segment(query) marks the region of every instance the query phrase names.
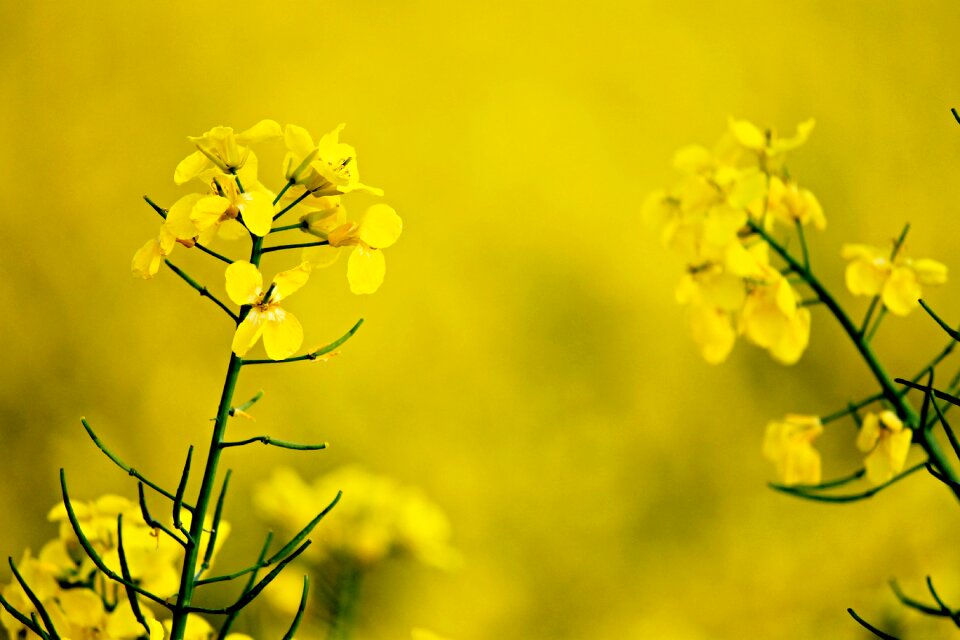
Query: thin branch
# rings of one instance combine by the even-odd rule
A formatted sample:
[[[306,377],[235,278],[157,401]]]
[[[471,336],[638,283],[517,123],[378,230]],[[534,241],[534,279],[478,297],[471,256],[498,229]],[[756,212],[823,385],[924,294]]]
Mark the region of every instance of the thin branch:
[[[334,499],[309,523],[281,549],[274,554],[265,562],[264,566],[268,566],[272,564],[285,556],[298,544],[308,536],[317,525],[336,505],[342,496],[342,491],[338,491]]]
[[[922,298],[918,302],[926,312],[944,331],[949,336],[955,341],[960,341],[960,332],[956,331],[949,325],[937,314],[931,308]]]
[[[939,616],[949,616],[949,614],[938,608],[933,607],[913,599],[906,595],[900,588],[896,580],[891,580],[889,584],[895,596],[903,605],[921,612],[928,615]]]
[[[232,470],[228,469],[225,474],[224,480],[216,504],[209,537],[201,565],[195,577],[196,581],[211,566],[212,558],[215,548],[220,526],[225,499],[229,484],[230,479],[232,475]]]
[[[144,521],[149,527],[162,531],[169,537],[185,548],[190,544],[177,536],[174,532],[158,521],[152,518],[147,505],[142,482],[138,482],[139,505],[141,510],[141,514]],[[190,537],[188,532],[181,529],[181,532],[186,536],[188,541],[192,542],[192,538]]]
[[[318,241],[302,243],[297,243],[263,248],[262,253],[267,253],[277,251],[301,248],[306,248],[320,246],[326,246],[330,243],[323,239],[322,241]]]
[[[333,351],[342,345],[354,335],[363,323],[365,319],[361,318],[348,332],[333,342],[315,351],[301,356],[297,356],[279,360],[264,359],[252,360],[243,360],[242,365],[273,364],[295,362],[306,360],[314,360]]]
[[[29,618],[10,604],[0,592],[0,605],[8,613],[27,628],[43,638],[47,638],[49,637],[36,621]]]
[[[49,613],[44,606],[41,600],[27,583],[19,571],[12,557],[8,557],[8,563],[15,578],[39,615],[50,638],[56,640],[60,639]]]
[[[309,576],[304,574],[303,586],[301,598],[297,611],[289,629],[282,638],[282,640],[292,640],[299,626],[306,607],[309,591]]]
[[[916,465],[901,473],[890,480],[860,493],[845,495],[821,495],[808,492],[801,488],[770,483],[768,486],[773,489],[789,495],[814,501],[833,503],[845,503],[857,501],[869,498],[926,466],[927,461]]]
[[[198,242],[194,242],[194,246],[202,251],[207,254],[219,260],[228,264],[232,264],[233,260],[214,251],[203,245]]]
[[[808,248],[802,223],[796,218],[795,223],[797,234],[801,247],[803,263],[804,268],[808,270],[810,269],[810,264]]]
[[[244,593],[231,606],[220,608],[188,607],[184,609],[189,613],[226,614],[237,613],[250,603],[281,573],[286,566],[304,552],[313,542],[308,540],[299,547],[291,554],[283,560],[252,588]]]
[[[847,611],[858,623],[876,636],[884,640],[900,640],[896,637],[886,633],[878,629],[859,616],[852,608],[848,608]]]
[[[301,444],[275,439],[266,435],[246,439],[240,441],[224,442],[220,444],[220,448],[224,448],[242,446],[257,442],[264,444],[286,449],[309,451],[326,449],[329,443],[324,443],[309,445]]]
[[[135,478],[161,495],[171,500],[175,500],[175,496],[158,485],[145,477],[135,469],[125,463],[117,456],[108,449],[103,442],[92,429],[85,418],[81,418],[81,422],[87,433],[97,447],[116,465],[129,475]],[[183,501],[182,506],[193,513],[195,507]]]
[[[950,443],[956,456],[960,459],[960,442],[950,425],[946,420],[944,414],[935,400],[931,400],[932,404],[939,420]]]
[[[144,195],[143,198],[150,207],[159,215],[165,220],[167,216],[167,211],[161,207],[151,200],[148,196]]]
[[[67,488],[64,469],[60,468],[60,479],[63,501],[70,522],[74,532],[81,546],[99,570],[105,574],[112,580],[130,588],[160,605],[172,611],[175,607],[158,596],[128,581],[110,569],[95,550],[83,531],[72,505]]]
[[[894,382],[904,385],[912,389],[923,391],[931,391],[936,397],[946,401],[950,404],[960,406],[960,398],[945,392],[907,380],[900,378],[895,378]]]
[[[292,209],[298,204],[312,193],[310,190],[307,190],[297,198],[290,204],[273,216],[273,220],[276,221],[285,214]]]
[[[958,620],[957,614],[942,600],[933,585],[932,578],[927,575],[926,582],[929,590],[934,600],[941,608],[944,614],[949,616],[956,626],[960,628],[960,620]]]
[[[259,390],[254,396],[247,401],[236,407],[231,408],[229,412],[229,416],[234,416],[236,412],[244,412],[255,404],[264,396],[264,390]]]
[[[172,512],[173,522],[176,529],[183,531],[181,516],[181,508],[189,476],[193,450],[193,446],[189,445],[188,451],[180,482],[179,482],[172,508]]]
[[[117,547],[122,577],[130,584],[134,582],[130,572],[123,541],[122,527],[123,515],[118,513],[117,520]],[[133,614],[138,623],[144,628],[146,636],[149,637],[150,633],[150,629],[143,615],[136,592],[124,584],[124,588]]]
[[[165,264],[188,284],[193,288],[199,292],[202,297],[207,297],[219,307],[236,323],[240,321],[239,317],[205,287],[194,280],[183,271],[168,260],[164,259]]]
[[[231,574],[219,576],[212,578],[197,580],[196,585],[199,586],[220,582],[231,581],[237,578],[252,572],[255,574],[251,577],[248,582],[247,588],[251,588],[256,580],[256,572],[265,566],[264,560],[271,544],[274,532],[270,531],[267,535],[264,543],[261,548],[256,564]]]

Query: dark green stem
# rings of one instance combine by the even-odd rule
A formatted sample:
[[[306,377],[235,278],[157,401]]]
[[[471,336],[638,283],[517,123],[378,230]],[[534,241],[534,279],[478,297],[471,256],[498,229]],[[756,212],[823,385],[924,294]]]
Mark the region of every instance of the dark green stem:
[[[751,230],[765,240],[774,252],[778,254],[795,273],[802,277],[807,285],[830,311],[853,343],[874,376],[881,389],[884,399],[894,407],[898,416],[914,429],[914,437],[927,454],[932,465],[945,476],[954,481],[960,481],[932,434],[919,423],[919,415],[904,397],[897,393],[892,380],[866,340],[836,300],[809,269],[800,264],[792,255],[761,227],[750,221]],[[953,488],[954,496],[960,501],[960,490]]]
[[[351,561],[345,561],[338,578],[332,595],[329,640],[346,640],[350,638],[355,625],[357,606],[360,595],[360,589],[362,578],[362,569]]]

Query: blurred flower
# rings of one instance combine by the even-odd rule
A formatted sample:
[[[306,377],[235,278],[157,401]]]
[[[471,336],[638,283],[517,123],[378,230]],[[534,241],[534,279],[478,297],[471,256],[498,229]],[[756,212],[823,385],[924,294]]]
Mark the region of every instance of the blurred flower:
[[[444,637],[436,634],[426,629],[420,628],[415,628],[411,630],[411,640],[448,640]]]
[[[793,364],[800,358],[808,345],[810,332],[810,310],[798,305],[799,296],[787,280],[773,268],[767,268],[766,279],[754,282],[746,297],[741,316],[741,330],[752,342],[765,349],[777,360],[785,364]]]
[[[809,190],[801,188],[792,180],[784,180],[776,176],[771,176],[766,202],[767,212],[771,217],[791,227],[798,223],[805,226],[811,223],[818,231],[826,228],[826,221],[821,205],[814,195]],[[759,218],[761,211],[755,211],[754,215]]]
[[[815,120],[811,118],[799,124],[794,136],[787,138],[777,135],[775,131],[769,130],[764,131],[749,121],[730,117],[729,122],[729,131],[740,146],[757,154],[761,167],[768,172],[775,172],[781,169],[785,154],[803,145],[807,140],[815,125]]]
[[[857,439],[857,448],[866,455],[865,464],[867,479],[874,484],[881,484],[889,480],[903,469],[912,439],[912,433],[892,411],[886,410],[879,413],[868,413],[863,419]]]
[[[861,244],[845,244],[842,250],[842,256],[850,262],[847,267],[845,276],[848,289],[855,295],[875,296],[879,295],[885,307],[896,315],[904,316],[919,306],[918,300],[922,297],[921,285],[937,285],[945,283],[947,278],[947,267],[938,261],[927,259],[914,260],[903,256],[899,250],[894,258],[890,258],[891,253],[872,246]]]
[[[242,357],[255,345],[262,335],[268,357],[274,360],[281,360],[290,356],[300,348],[303,340],[303,329],[295,316],[280,307],[280,302],[303,286],[309,277],[309,267],[305,264],[277,274],[272,283],[268,299],[264,299],[263,278],[257,267],[247,261],[236,261],[226,268],[226,293],[235,304],[252,306],[243,322],[237,328],[233,341],[233,352]]]
[[[312,548],[320,552],[319,560],[336,558],[352,562],[363,567],[369,567],[393,556],[408,554],[427,564],[441,568],[452,568],[458,563],[459,555],[450,545],[450,525],[444,513],[417,489],[400,485],[390,478],[373,475],[357,467],[344,467],[319,478],[310,486],[291,469],[277,469],[269,481],[256,488],[254,495],[255,504],[266,519],[290,531],[296,531],[326,507],[340,489],[344,496],[321,524],[320,534]]]
[[[340,247],[355,246],[348,261],[347,276],[352,292],[356,294],[374,293],[382,283],[385,275],[385,261],[381,250],[394,244],[402,233],[402,220],[391,206],[384,204],[375,204],[368,209],[360,222],[347,222],[334,227],[334,223],[342,219],[344,212],[336,207],[307,214],[304,218],[310,232],[326,239],[329,246],[314,247],[304,252],[304,260],[312,266],[321,267],[334,263]]]
[[[820,455],[813,447],[811,443],[824,432],[819,417],[793,414],[789,414],[781,421],[772,421],[768,423],[763,444],[763,455],[776,465],[778,476],[785,485],[808,484],[818,484],[821,480],[821,462]]]
[[[232,173],[245,166],[250,152],[248,145],[280,137],[281,131],[279,124],[272,120],[263,120],[252,127],[240,133],[235,133],[232,127],[217,126],[198,137],[187,138],[197,146],[197,150],[178,164],[175,171],[174,180],[176,184],[181,185],[195,178],[207,181],[220,173]]]
[[[150,240],[137,251],[132,259],[131,268],[134,274],[144,279],[152,278],[158,271],[162,260],[171,253],[177,242],[176,236],[171,233],[168,226],[164,223],[160,229],[158,237]]]

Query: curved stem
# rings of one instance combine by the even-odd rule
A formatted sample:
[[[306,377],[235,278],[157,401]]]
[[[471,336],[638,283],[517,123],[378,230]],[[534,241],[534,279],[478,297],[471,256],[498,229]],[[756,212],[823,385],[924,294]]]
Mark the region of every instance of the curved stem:
[[[874,376],[881,389],[884,399],[894,407],[898,416],[914,429],[914,437],[927,454],[932,465],[946,477],[954,481],[960,480],[942,451],[938,443],[929,431],[919,426],[919,415],[904,397],[899,394],[893,384],[893,380],[877,357],[869,343],[836,300],[811,271],[799,262],[763,228],[754,222],[749,221],[750,229],[761,237],[810,288],[830,311],[853,343]],[[960,489],[952,488],[956,498],[960,501]]]

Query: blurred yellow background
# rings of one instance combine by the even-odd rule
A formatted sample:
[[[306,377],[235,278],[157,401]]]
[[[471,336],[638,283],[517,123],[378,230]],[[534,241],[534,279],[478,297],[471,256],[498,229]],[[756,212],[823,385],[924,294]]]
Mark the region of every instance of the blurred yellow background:
[[[405,221],[404,236],[387,254],[387,280],[376,296],[355,297],[348,292],[342,263],[320,275],[290,305],[305,325],[307,346],[325,344],[365,316],[362,332],[331,363],[245,370],[238,398],[266,389],[255,423],[237,423],[235,433],[332,442],[318,455],[259,449],[227,455],[237,481],[226,511],[235,529],[223,561],[233,567],[254,554],[265,525],[249,519],[249,489],[278,464],[292,464],[308,478],[352,461],[422,488],[449,513],[465,566],[449,574],[400,561],[369,579],[358,638],[405,638],[415,625],[461,640],[556,638],[864,638],[844,611],[848,605],[889,630],[925,637],[950,633],[899,609],[884,584],[893,575],[920,597],[925,574],[934,574],[947,600],[960,605],[959,510],[945,489],[921,475],[861,505],[833,506],[794,501],[765,488],[773,470],[759,455],[764,423],[787,412],[826,413],[872,387],[853,350],[823,310],[815,309],[812,345],[799,365],[786,369],[745,343],[719,368],[702,363],[672,296],[681,266],[642,224],[638,210],[646,193],[672,182],[671,155],[683,143],[714,143],[730,114],[789,130],[809,115],[818,119],[811,141],[791,158],[792,173],[822,201],[830,227],[812,242],[816,268],[834,289],[843,285],[839,248],[845,240],[884,244],[909,219],[911,253],[941,259],[959,275],[956,202],[960,201],[960,129],[947,110],[956,105],[959,13],[954,2],[743,2],[444,3],[423,2],[267,3],[2,3],[0,49],[0,291],[4,365],[0,379],[0,448],[6,479],[0,486],[0,542],[13,557],[55,535],[44,515],[59,498],[57,467],[66,466],[78,497],[136,489],[82,434],[81,414],[134,466],[174,486],[188,442],[205,447],[229,351],[230,329],[213,307],[166,271],[149,284],[130,277],[129,258],[156,231],[158,218],[140,199],[145,193],[166,207],[186,191],[172,184],[173,168],[192,149],[186,139],[221,123],[243,129],[266,117],[307,127],[316,136],[346,121],[343,139],[357,147],[364,181],[382,188]],[[943,342],[929,322],[917,315],[885,325],[877,343],[890,371],[908,375]],[[857,467],[852,426],[843,422],[821,439],[827,478]],[[178,261],[194,275],[219,286],[220,267],[186,251]],[[949,318],[960,318],[956,279],[927,297]],[[282,151],[261,154],[261,179],[278,188]]]

